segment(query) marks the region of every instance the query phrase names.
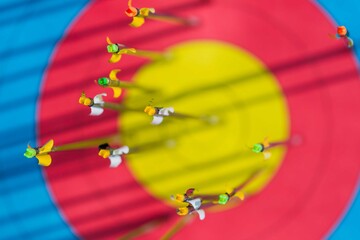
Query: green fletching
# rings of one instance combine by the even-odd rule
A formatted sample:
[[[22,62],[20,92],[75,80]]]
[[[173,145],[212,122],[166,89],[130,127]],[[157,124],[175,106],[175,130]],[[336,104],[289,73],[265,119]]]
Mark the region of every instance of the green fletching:
[[[36,150],[31,148],[27,148],[24,154],[24,156],[28,158],[32,158],[36,156]]]
[[[264,150],[264,146],[261,144],[255,144],[252,149],[253,152],[258,153],[262,152]]]
[[[108,78],[103,77],[98,79],[98,84],[102,86],[108,86],[110,81],[109,80]]]
[[[219,197],[218,203],[223,205],[227,203],[229,199],[229,196],[226,194],[220,194]]]
[[[108,46],[107,44],[107,49],[108,53],[117,53],[119,50],[119,46],[118,48],[117,44],[109,44]]]

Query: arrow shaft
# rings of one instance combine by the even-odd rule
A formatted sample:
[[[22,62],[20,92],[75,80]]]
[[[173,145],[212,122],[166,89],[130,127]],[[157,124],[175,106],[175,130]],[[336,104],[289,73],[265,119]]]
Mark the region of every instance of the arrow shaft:
[[[147,18],[163,21],[178,24],[190,26],[188,25],[194,25],[196,22],[192,19],[184,18],[172,15],[165,14],[151,13]]]

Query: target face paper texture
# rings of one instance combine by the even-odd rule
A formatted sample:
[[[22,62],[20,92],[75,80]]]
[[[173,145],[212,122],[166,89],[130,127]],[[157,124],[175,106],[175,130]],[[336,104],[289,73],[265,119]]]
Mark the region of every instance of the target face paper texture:
[[[117,1],[104,0],[84,1],[5,0],[0,3],[1,46],[0,55],[0,89],[2,96],[0,159],[0,239],[335,239],[360,239],[360,230],[358,226],[360,210],[359,183],[360,164],[357,148],[360,138],[360,97],[359,56],[360,33],[357,15],[360,3],[354,0],[341,3],[325,0],[309,2],[231,0]],[[346,26],[347,37],[336,37],[337,26]],[[192,205],[199,197],[201,205]]]

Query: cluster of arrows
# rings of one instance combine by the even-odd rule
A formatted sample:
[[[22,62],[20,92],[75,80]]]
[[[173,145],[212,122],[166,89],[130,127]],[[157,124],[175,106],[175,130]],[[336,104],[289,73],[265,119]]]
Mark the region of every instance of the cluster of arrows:
[[[151,125],[157,125],[162,124],[167,117],[197,119],[209,123],[214,123],[214,118],[203,116],[198,116],[185,113],[175,112],[174,106],[162,107],[152,106],[152,102],[145,106],[144,109],[131,109],[122,104],[111,103],[104,101],[104,97],[108,97],[106,93],[100,93],[92,97],[87,96],[85,92],[82,92],[79,98],[79,104],[90,108],[90,116],[101,116],[105,109],[120,111],[133,111],[146,114],[152,118]],[[193,188],[188,189],[184,194],[178,194],[171,196],[171,199],[182,204],[182,207],[177,208],[177,214],[182,216],[197,213],[202,221],[205,217],[205,209],[218,205],[225,205],[234,199],[244,200],[245,194],[242,189],[263,171],[258,169],[243,183],[228,190],[224,193],[211,195],[204,195],[196,194],[196,190]],[[132,6],[132,0],[128,1],[128,9],[124,12],[127,16],[132,18],[131,27],[140,27],[144,24],[146,19],[151,19],[189,26],[193,26],[198,23],[197,19],[193,18],[188,19],[166,14],[157,14],[154,8],[137,8]],[[152,60],[167,58],[168,55],[158,52],[140,50],[117,43],[113,43],[109,37],[106,37],[107,51],[111,56],[108,62],[112,64],[119,62],[123,55],[130,55],[148,58]],[[147,89],[132,83],[125,81],[119,80],[117,75],[122,70],[118,69],[111,70],[108,77],[100,77],[95,81],[97,85],[103,88],[111,88],[114,98],[118,98],[122,95],[123,89],[128,89],[137,88],[146,91],[152,91],[152,89]],[[39,165],[47,167],[51,165],[52,159],[50,154],[56,151],[69,150],[68,146],[54,146],[54,140],[52,139],[42,146],[36,147],[28,146],[24,155],[26,158],[37,158]],[[132,152],[132,148],[125,145],[115,149],[106,142],[102,142],[98,147],[98,155],[103,158],[110,160],[110,168],[117,168],[122,162],[122,156]],[[264,159],[270,158],[271,154],[269,149],[281,145],[288,144],[291,140],[276,142],[269,142],[266,137],[263,142],[254,144],[250,149],[253,153],[263,154]],[[345,38],[349,41],[349,45],[353,46],[352,40],[350,39],[346,30],[346,29],[336,35],[337,38]]]

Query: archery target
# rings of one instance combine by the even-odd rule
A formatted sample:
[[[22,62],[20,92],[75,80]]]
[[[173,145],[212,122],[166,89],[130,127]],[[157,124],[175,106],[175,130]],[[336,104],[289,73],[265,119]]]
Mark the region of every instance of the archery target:
[[[198,183],[201,191],[218,192],[227,184],[237,184],[244,176],[234,167],[232,175],[226,175],[228,165],[220,165],[220,155],[214,158],[213,175],[209,175],[213,183],[206,185],[202,175],[182,181],[177,168],[186,173],[198,159],[202,149],[196,149],[194,154],[182,152],[181,145],[191,152],[190,140],[209,148],[209,154],[236,133],[240,152],[247,151],[246,146],[262,140],[267,134],[270,139],[277,140],[296,135],[302,138],[302,145],[274,149],[271,168],[266,177],[252,186],[250,192],[256,193],[239,206],[216,213],[209,212],[205,221],[196,220],[176,235],[175,239],[207,238],[252,239],[286,239],[323,238],[335,226],[346,210],[355,189],[359,173],[359,164],[355,150],[359,137],[357,124],[360,116],[356,112],[359,101],[359,78],[353,54],[342,42],[327,38],[327,34],[334,32],[335,26],[316,4],[304,1],[294,5],[280,1],[177,1],[152,3],[158,12],[172,13],[181,16],[197,16],[202,24],[193,28],[168,24],[149,20],[140,29],[132,29],[127,24],[131,21],[122,14],[126,6],[126,2],[94,1],[86,7],[65,34],[55,50],[43,78],[43,85],[35,90],[14,85],[25,97],[28,91],[40,92],[38,108],[36,115],[40,144],[54,137],[56,146],[100,136],[117,144],[134,144],[140,142],[127,128],[136,128],[135,123],[128,123],[138,118],[148,129],[150,120],[145,114],[132,117],[109,111],[97,118],[88,117],[89,110],[76,103],[83,89],[90,96],[103,92],[109,95],[104,100],[129,104],[136,100],[137,106],[146,105],[151,98],[165,106],[168,91],[177,86],[167,79],[172,70],[161,72],[169,66],[164,62],[154,62],[125,55],[119,64],[111,65],[107,62],[109,56],[106,52],[106,36],[130,46],[146,50],[177,52],[182,60],[197,61],[196,51],[209,46],[209,73],[232,77],[231,73],[217,70],[216,48],[221,52],[229,50],[236,60],[248,66],[244,69],[224,60],[219,65],[228,64],[231,71],[245,75],[244,85],[251,84],[244,95],[240,94],[245,86],[230,87],[198,96],[171,102],[179,112],[191,113],[189,106],[198,110],[203,106],[224,106],[238,97],[248,106],[234,106],[231,111],[238,116],[239,123],[212,133],[210,146],[201,141],[204,135],[192,133],[188,143],[177,140],[165,142],[164,150],[148,150],[130,155],[118,169],[109,169],[107,160],[98,157],[96,148],[54,153],[52,167],[44,169],[44,176],[51,198],[30,187],[36,174],[26,173],[29,167],[21,169],[24,174],[20,186],[27,186],[27,192],[9,194],[12,181],[4,182],[2,200],[9,209],[17,209],[22,204],[15,204],[16,199],[21,199],[25,196],[40,196],[54,202],[58,208],[57,212],[68,224],[61,228],[69,228],[80,238],[99,239],[116,238],[154,219],[169,220],[163,226],[143,236],[143,240],[159,238],[178,217],[173,207],[164,199],[169,192],[182,190],[186,184]],[[154,73],[160,78],[155,84],[161,84],[166,93],[159,97],[128,90],[120,100],[113,99],[111,92],[94,85],[93,80],[106,75],[114,68],[120,68],[119,78],[147,85]],[[176,123],[185,122],[181,128],[188,129],[201,124],[195,121],[174,119],[164,119],[164,125],[158,128],[161,139],[172,138]],[[150,174],[141,166],[152,167],[145,159],[152,161],[159,155],[180,163],[171,169],[160,166],[161,158]],[[30,229],[18,214],[15,226],[20,226],[22,236],[40,236],[44,231]],[[212,80],[223,80],[194,73],[188,80],[198,87],[205,86]],[[164,178],[156,187],[151,179],[172,170],[175,185]],[[23,205],[24,211],[34,216],[38,211],[30,209],[43,209],[41,205],[30,202]],[[59,234],[58,225],[47,225],[41,215],[36,215],[42,225],[46,225],[48,233]],[[246,159],[262,164],[263,160],[250,154]],[[4,210],[1,224],[6,224],[10,211]],[[211,166],[205,154],[201,165]],[[138,1],[135,5],[148,6],[148,2]],[[213,101],[211,96],[218,97],[222,102]],[[229,146],[235,148],[236,142],[231,142]],[[17,65],[10,61],[6,66]],[[211,44],[220,45],[212,49]],[[24,54],[31,50],[24,48]],[[187,76],[181,72],[178,77]],[[224,172],[223,180],[218,180]],[[272,105],[275,98],[278,104]],[[12,126],[8,120],[6,126]],[[6,229],[15,228],[6,225]],[[191,56],[186,50],[193,52]]]
[[[221,108],[234,102],[233,95],[240,96],[240,101],[250,105],[244,110],[239,106],[225,112],[234,123],[213,133],[191,136],[187,146],[166,150],[160,147],[129,156],[129,165],[115,171],[106,167],[108,163],[97,158],[95,150],[76,154],[76,160],[70,160],[73,153],[61,153],[61,159],[70,159],[56,164],[47,170],[48,178],[57,200],[69,222],[81,237],[93,237],[111,226],[125,226],[129,222],[138,225],[147,217],[175,212],[152,196],[163,198],[170,192],[162,193],[161,189],[177,191],[189,184],[205,183],[199,187],[213,192],[220,190],[224,182],[217,182],[217,178],[231,173],[234,178],[224,178],[232,184],[242,179],[241,170],[244,165],[220,164],[206,175],[196,174],[188,176],[187,180],[177,186],[168,181],[152,184],[151,180],[170,172],[175,175],[171,178],[176,181],[177,170],[189,173],[192,162],[199,161],[206,166],[206,159],[221,159],[227,152],[226,147],[231,147],[231,154],[237,146],[260,139],[262,131],[283,139],[288,136],[286,120],[290,118],[290,134],[299,134],[304,140],[303,145],[289,149],[284,160],[280,149],[275,162],[283,161],[280,170],[267,187],[254,198],[229,211],[214,214],[203,223],[196,222],[182,231],[177,237],[182,238],[210,232],[211,236],[233,237],[237,230],[227,223],[217,228],[211,228],[230,217],[246,230],[238,237],[263,238],[277,238],[297,234],[298,238],[323,236],[341,211],[346,199],[333,199],[328,197],[336,186],[320,179],[338,178],[343,164],[337,157],[337,148],[331,148],[331,153],[322,146],[336,144],[336,140],[327,129],[337,130],[327,119],[335,119],[328,104],[337,104],[337,96],[356,97],[348,88],[355,89],[357,77],[356,69],[350,52],[334,41],[324,41],[322,32],[298,23],[298,15],[306,13],[316,19],[320,28],[331,33],[333,28],[312,4],[304,2],[298,6],[285,6],[295,11],[283,12],[281,7],[266,12],[267,2],[223,2],[215,1],[210,3],[202,2],[175,7],[176,3],[159,5],[159,11],[175,11],[182,16],[197,16],[201,21],[201,26],[192,28],[149,21],[140,29],[130,29],[127,25],[128,19],[120,18],[116,9],[121,7],[115,2],[97,2],[90,7],[73,27],[55,55],[54,62],[48,73],[44,95],[68,85],[65,81],[55,81],[60,75],[71,76],[71,82],[94,94],[104,90],[90,85],[93,80],[108,73],[113,68],[123,69],[121,78],[132,79],[148,87],[160,88],[165,99],[177,94],[210,85],[216,82],[222,83],[238,74],[242,76],[255,75],[242,80],[252,85],[249,89],[240,84],[197,96],[189,95],[178,111],[191,112],[190,106],[199,111],[201,106],[210,110],[212,106]],[[62,128],[72,129],[72,136],[62,133],[55,137],[61,141],[74,141],[74,133],[78,139],[115,132],[119,128],[121,139],[130,144],[141,144],[156,139],[156,130],[163,139],[179,134],[175,130],[186,131],[186,124],[193,124],[189,129],[199,129],[200,124],[187,121],[177,128],[177,121],[172,119],[170,129],[160,126],[147,132],[135,129],[150,121],[144,116],[120,116],[119,127],[116,122],[117,113],[109,112],[96,119],[87,117],[87,109],[80,109],[75,101],[69,102],[67,109],[51,112],[48,107],[59,101],[54,97],[48,100],[43,96],[41,119],[61,119],[54,116],[72,116],[79,121],[62,123]],[[195,69],[187,69],[185,64],[155,62],[152,71],[150,63],[141,69],[145,61],[125,56],[117,66],[108,65],[104,39],[108,34],[112,39],[123,40],[126,45],[139,48],[159,51],[170,48],[191,65]],[[218,50],[225,55],[217,56],[209,46],[208,64],[196,69],[198,58],[208,45],[208,41],[219,41],[234,45],[251,53],[266,66],[240,72],[239,59],[221,62],[228,51],[235,53],[239,50]],[[97,195],[94,201],[90,200],[74,206],[62,205],[70,198],[88,196]],[[122,101],[131,103],[133,97],[138,105],[145,104],[150,98],[141,98],[128,91]],[[347,184],[349,195],[356,180],[357,168],[341,177],[354,184]],[[331,205],[331,209],[319,220],[312,215],[313,208],[325,208]],[[348,78],[338,83],[324,81],[343,72]],[[278,81],[264,84],[260,78],[270,72]],[[79,87],[67,91],[68,99],[76,99],[79,94]],[[80,33],[93,25],[97,30],[84,39]],[[70,172],[81,172],[81,178],[76,173],[57,182],[55,177]],[[195,39],[205,46],[186,47],[184,43]],[[252,111],[243,117],[252,121],[236,120],[235,114],[242,116],[242,111]],[[332,51],[334,57],[322,58],[321,53]],[[256,159],[248,158],[251,168],[259,164]],[[173,165],[160,167],[162,161],[173,161]],[[204,70],[219,67],[217,74]],[[343,115],[349,114],[349,107],[342,107]],[[200,160],[201,150],[210,152]],[[198,151],[191,140],[201,145]],[[65,66],[56,68],[58,62],[64,62]],[[139,131],[145,135],[138,136],[131,131]],[[140,183],[147,187],[147,191],[141,190]],[[233,162],[239,162],[240,157],[233,157]],[[191,85],[183,79],[189,76]],[[297,32],[290,26],[298,25]],[[67,58],[75,60],[69,65]],[[39,129],[52,129],[48,125]],[[275,97],[277,104],[270,105]],[[205,188],[207,182],[215,183]],[[289,110],[285,108],[284,96]],[[257,212],[265,213],[261,218]],[[218,57],[220,62],[211,61]],[[122,233],[120,228],[114,234]],[[278,83],[281,87],[281,91],[276,87]],[[213,101],[214,97],[223,101]],[[281,192],[291,192],[290,196]],[[300,231],[306,227],[310,231]],[[96,28],[99,24],[107,26]],[[175,74],[173,83],[171,73]],[[232,141],[233,134],[238,136]],[[216,138],[222,144],[216,144]],[[61,189],[67,189],[65,195]],[[241,131],[247,130],[249,135]],[[261,130],[254,130],[260,126]]]

